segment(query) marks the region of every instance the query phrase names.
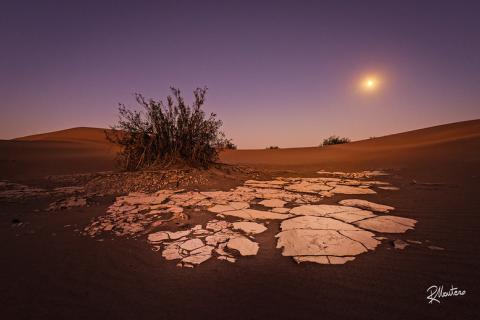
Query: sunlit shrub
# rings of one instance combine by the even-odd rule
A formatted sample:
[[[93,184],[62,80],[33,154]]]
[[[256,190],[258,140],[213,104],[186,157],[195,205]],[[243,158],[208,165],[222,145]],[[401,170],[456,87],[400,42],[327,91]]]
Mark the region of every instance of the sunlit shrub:
[[[185,164],[195,166],[207,167],[218,159],[218,150],[227,146],[234,146],[231,140],[225,139],[225,134],[221,131],[222,121],[217,119],[216,114],[212,113],[208,117],[202,109],[205,102],[206,88],[198,88],[193,92],[195,99],[191,106],[186,104],[179,89],[171,88],[172,94],[166,98],[166,103],[152,99],[147,100],[140,94],[136,94],[136,101],[143,108],[143,112],[132,110],[120,103],[119,110],[120,120],[107,134],[107,138],[121,147],[118,157],[120,163],[125,170],[135,170],[155,166],[167,167],[173,164]]]

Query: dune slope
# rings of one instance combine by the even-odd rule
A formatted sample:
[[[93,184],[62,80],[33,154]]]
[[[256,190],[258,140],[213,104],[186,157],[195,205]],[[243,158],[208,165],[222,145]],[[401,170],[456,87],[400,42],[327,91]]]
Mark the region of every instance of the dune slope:
[[[114,160],[117,148],[106,140],[104,130],[99,128],[74,128],[65,130],[35,135],[9,140],[0,141],[0,178],[7,179],[23,180],[33,178],[39,178],[48,175],[60,174],[81,173],[96,171],[112,170],[114,166]]]
[[[408,167],[425,168],[432,170],[440,170],[470,167],[480,161],[480,119],[426,128],[342,145],[323,147],[292,148],[273,150],[235,150],[222,152],[220,160],[226,163],[247,165],[276,170],[293,170],[301,172],[312,172],[320,169],[331,170],[359,170],[385,168],[396,169]],[[5,179],[24,179],[48,175],[110,170],[115,169],[114,155],[118,149],[105,139],[104,129],[83,127],[23,137],[7,141],[0,141],[0,176]]]
[[[105,129],[100,128],[82,127],[76,127],[78,128],[73,128],[57,131],[46,133],[32,135],[13,139],[15,141],[59,141],[68,142],[91,143],[108,143],[108,142],[105,136]]]
[[[347,144],[323,147],[293,148],[273,150],[243,150],[227,151],[222,154],[221,158],[223,162],[254,165],[260,167],[301,171],[309,171],[318,169],[333,170],[357,170],[387,168],[401,168],[411,166],[419,166],[441,168],[448,166],[455,166],[480,161],[480,120],[468,121],[438,126],[366,140],[359,141]]]

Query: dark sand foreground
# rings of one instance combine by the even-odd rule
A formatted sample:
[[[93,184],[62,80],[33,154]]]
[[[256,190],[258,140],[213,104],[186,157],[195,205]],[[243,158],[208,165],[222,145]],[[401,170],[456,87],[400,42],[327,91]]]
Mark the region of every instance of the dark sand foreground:
[[[0,319],[326,319],[410,319],[428,319],[432,318],[473,319],[478,318],[480,279],[479,247],[480,221],[480,119],[435,127],[338,146],[315,148],[228,151],[222,154],[221,160],[227,163],[247,165],[263,169],[273,175],[312,176],[320,169],[331,171],[353,171],[384,169],[392,174],[384,179],[399,187],[400,191],[381,191],[374,197],[367,195],[353,197],[393,205],[396,209],[393,214],[418,220],[417,228],[397,237],[442,247],[446,250],[431,250],[424,246],[410,246],[403,250],[395,250],[390,243],[384,242],[377,250],[358,256],[356,260],[343,265],[296,264],[292,259],[281,256],[281,251],[275,248],[274,236],[278,229],[278,223],[257,237],[261,247],[258,256],[239,259],[235,264],[221,263],[213,259],[193,269],[180,269],[151,250],[144,240],[117,239],[100,242],[80,235],[64,225],[86,226],[91,218],[104,214],[114,197],[104,197],[94,206],[55,212],[34,211],[48,206],[48,199],[14,202],[0,202],[0,248],[2,259],[0,267],[1,294],[0,299]],[[41,185],[43,176],[109,170],[114,169],[114,147],[105,141],[100,129],[77,128],[57,133],[23,138],[13,141],[0,141],[0,179]],[[467,292],[465,296],[442,299],[441,304],[427,304],[426,289],[432,285],[443,285],[447,291],[452,285]],[[341,195],[325,200],[328,205],[353,196]],[[12,219],[18,219],[26,224],[21,228],[12,226]],[[192,224],[201,217],[192,217]]]

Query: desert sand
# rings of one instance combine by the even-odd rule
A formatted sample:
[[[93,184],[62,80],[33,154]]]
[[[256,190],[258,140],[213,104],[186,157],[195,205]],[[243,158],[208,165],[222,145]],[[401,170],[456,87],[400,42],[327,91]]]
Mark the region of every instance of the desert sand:
[[[0,142],[0,168],[1,243],[2,319],[100,318],[127,319],[159,318],[163,319],[208,318],[247,319],[388,318],[393,319],[454,317],[475,318],[480,280],[478,258],[480,159],[480,119],[428,128],[335,146],[270,150],[235,150],[222,152],[220,161],[228,167],[211,170],[200,179],[173,181],[173,187],[146,194],[108,194],[110,171],[115,170],[115,147],[105,140],[102,128],[77,128]],[[467,291],[467,295],[434,305],[428,304],[426,290],[433,285],[455,286]],[[89,188],[91,179],[103,182],[101,192]],[[164,221],[154,217],[166,212],[173,217]],[[139,213],[132,222],[132,210]],[[141,213],[147,205],[149,213]]]

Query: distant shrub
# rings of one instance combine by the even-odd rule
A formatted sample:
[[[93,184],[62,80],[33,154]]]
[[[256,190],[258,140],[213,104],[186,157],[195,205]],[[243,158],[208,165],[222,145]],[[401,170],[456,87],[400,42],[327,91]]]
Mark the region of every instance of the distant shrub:
[[[221,146],[218,147],[221,149],[232,150],[236,150],[237,148],[237,147],[233,142],[231,139],[225,139],[225,140]]]
[[[341,138],[338,136],[333,135],[323,140],[322,146],[333,145],[339,144],[343,144],[351,142],[351,140],[350,139],[345,137]]]
[[[277,146],[270,146],[265,149],[279,149],[279,147]]]
[[[198,88],[193,92],[195,100],[191,106],[186,104],[179,89],[171,88],[172,96],[168,96],[166,102],[151,99],[147,100],[140,94],[135,94],[137,103],[143,107],[144,112],[132,111],[120,103],[119,108],[120,119],[116,125],[112,126],[112,130],[107,132],[107,138],[121,147],[118,158],[124,169],[133,170],[154,166],[169,166],[173,164],[184,163],[189,165],[206,167],[218,159],[218,150],[225,145],[233,146],[230,140],[225,139],[225,134],[221,131],[222,121],[216,118],[216,114],[212,113],[207,117],[202,109],[205,99],[207,88]]]

